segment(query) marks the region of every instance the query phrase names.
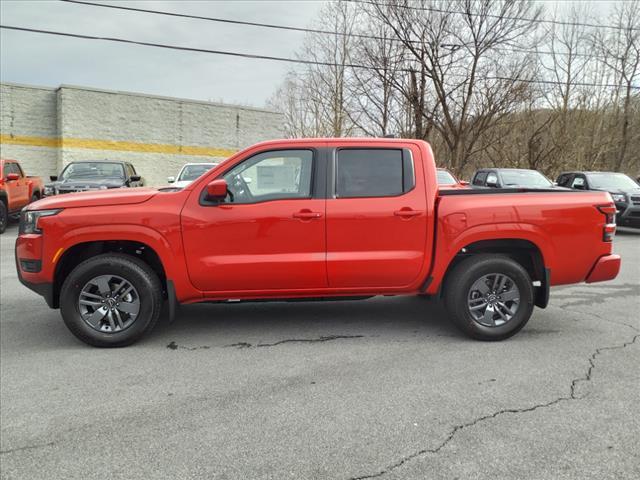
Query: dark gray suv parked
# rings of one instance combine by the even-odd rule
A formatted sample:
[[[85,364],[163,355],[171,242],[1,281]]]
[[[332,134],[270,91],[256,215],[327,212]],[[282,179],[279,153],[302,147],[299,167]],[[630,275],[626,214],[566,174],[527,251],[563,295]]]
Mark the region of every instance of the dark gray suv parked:
[[[519,188],[542,189],[551,189],[555,188],[554,183],[537,170],[509,168],[487,168],[478,170],[473,174],[471,185],[478,188]]]
[[[558,185],[581,190],[593,190],[606,191],[610,193],[615,203],[617,211],[616,219],[616,223],[621,226],[627,226],[636,228],[640,228],[640,185],[630,177],[622,173],[614,172],[593,172],[578,171],[574,172],[565,172],[560,174],[557,180]]]
[[[71,162],[65,167],[59,176],[51,176],[51,183],[45,185],[44,192],[46,196],[66,193],[127,187],[137,187],[144,186],[144,180],[136,171],[134,166],[128,162],[104,160],[106,161],[91,161]]]

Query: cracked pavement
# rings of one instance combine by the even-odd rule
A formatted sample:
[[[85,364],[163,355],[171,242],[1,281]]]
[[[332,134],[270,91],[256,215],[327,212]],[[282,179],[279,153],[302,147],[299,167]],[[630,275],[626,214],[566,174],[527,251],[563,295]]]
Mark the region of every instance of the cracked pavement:
[[[395,479],[606,479],[640,479],[640,281],[640,232],[619,231],[614,250],[623,256],[623,270],[615,282],[554,288],[548,310],[537,309],[525,329],[506,342],[482,343],[466,339],[447,323],[443,310],[434,302],[416,298],[379,298],[358,302],[266,303],[186,306],[174,324],[161,320],[154,332],[141,342],[126,349],[100,350],[80,344],[66,329],[57,311],[49,310],[38,296],[17,284],[12,250],[17,228],[13,225],[0,239],[0,476],[4,479],[144,479],[177,478],[228,479],[345,479],[368,478]]]

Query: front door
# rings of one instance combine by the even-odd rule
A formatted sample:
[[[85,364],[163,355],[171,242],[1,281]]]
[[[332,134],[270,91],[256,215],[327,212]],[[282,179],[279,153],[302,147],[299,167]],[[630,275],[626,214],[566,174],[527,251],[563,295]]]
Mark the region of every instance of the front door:
[[[4,173],[9,202],[8,209],[11,212],[18,210],[29,202],[29,187],[20,166],[16,163],[12,162],[6,162],[4,166]],[[20,177],[18,179],[9,181],[6,178],[8,174],[16,174]]]
[[[343,288],[388,287],[399,287],[409,285],[417,279],[424,266],[427,235],[427,204],[422,163],[413,161],[411,152],[407,149],[387,148],[350,148],[337,150],[333,167],[335,182],[333,198],[327,199],[327,267],[330,287]]]
[[[226,179],[229,189],[229,196],[218,204],[207,202],[203,194],[206,185],[200,187],[190,198],[182,213],[183,236],[190,279],[196,288],[210,292],[265,292],[269,291],[322,288],[327,286],[325,257],[326,253],[325,225],[326,224],[324,190],[316,196],[313,174],[319,160],[317,150],[301,148],[260,152],[244,160],[217,177]]]

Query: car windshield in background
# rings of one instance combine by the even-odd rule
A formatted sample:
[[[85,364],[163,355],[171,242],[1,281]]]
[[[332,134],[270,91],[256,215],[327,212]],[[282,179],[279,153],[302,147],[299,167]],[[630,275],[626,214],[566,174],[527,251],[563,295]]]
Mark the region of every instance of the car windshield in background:
[[[83,162],[81,163],[74,163],[70,164],[65,168],[60,176],[60,180],[64,180],[96,177],[105,178],[115,178],[124,179],[124,172],[123,165],[119,163],[99,162]]]
[[[454,178],[452,174],[446,171],[438,170],[437,173],[437,182],[442,185],[455,184],[457,183],[456,179]]]
[[[587,175],[588,181],[591,188],[610,190],[615,190],[636,189],[640,188],[638,184],[625,174],[619,173],[591,173]]]
[[[516,186],[521,187],[547,188],[553,185],[551,181],[550,181],[540,173],[536,171],[520,170],[515,170],[511,171],[502,171],[501,174],[504,187]]]
[[[214,165],[208,164],[204,164],[202,165],[188,165],[184,167],[179,176],[178,181],[192,181],[196,179],[204,173],[214,167]]]

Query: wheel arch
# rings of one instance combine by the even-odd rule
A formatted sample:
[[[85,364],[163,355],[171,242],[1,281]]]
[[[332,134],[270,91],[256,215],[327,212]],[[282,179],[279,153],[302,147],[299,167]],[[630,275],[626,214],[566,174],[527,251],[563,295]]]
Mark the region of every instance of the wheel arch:
[[[160,256],[156,250],[146,243],[135,240],[96,240],[77,243],[64,250],[57,261],[54,270],[52,300],[53,308],[58,308],[61,288],[64,281],[75,267],[89,258],[104,253],[123,253],[139,259],[148,264],[159,277],[163,290],[163,296],[167,296],[167,274]]]
[[[465,245],[450,259],[438,288],[438,296],[442,297],[446,284],[447,278],[456,265],[469,256],[480,254],[499,254],[510,258],[522,266],[527,272],[535,284],[535,304],[544,309],[548,303],[550,283],[550,270],[547,266],[543,250],[533,240],[515,237],[513,238],[503,238],[478,240]]]

